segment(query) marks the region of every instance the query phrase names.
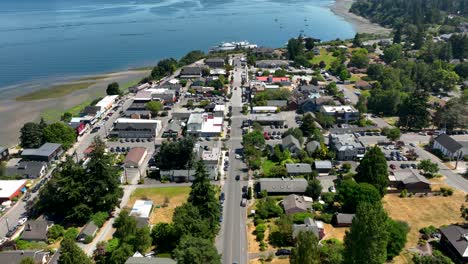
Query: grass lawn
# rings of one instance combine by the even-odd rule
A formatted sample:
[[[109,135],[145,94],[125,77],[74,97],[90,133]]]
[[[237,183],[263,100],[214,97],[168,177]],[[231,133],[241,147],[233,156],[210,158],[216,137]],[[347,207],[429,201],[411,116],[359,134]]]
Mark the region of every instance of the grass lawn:
[[[456,190],[453,195],[447,197],[439,196],[421,197],[415,196],[407,198],[402,198],[398,197],[398,194],[389,194],[384,197],[384,206],[390,217],[396,220],[406,221],[410,227],[410,231],[408,235],[408,241],[405,247],[406,248],[416,247],[419,236],[419,229],[433,224],[436,227],[453,223],[462,222],[463,220],[460,216],[459,208],[465,202],[465,193]]]
[[[60,110],[62,109],[52,108],[48,109],[42,112],[41,116],[46,120],[44,121],[52,122],[59,121],[64,112],[69,112],[74,116],[78,116],[81,111],[93,101],[91,100],[87,100],[83,102],[68,109],[64,111]]]
[[[331,53],[326,51],[326,49],[321,49],[320,51],[320,55],[316,55],[311,61],[312,64],[317,64],[321,62],[319,61],[324,61],[326,65],[325,69],[328,70],[333,61],[337,59],[331,55],[333,54]]]
[[[390,125],[395,126],[396,126],[397,123],[399,118],[395,116],[396,117],[382,117],[382,119]]]
[[[271,168],[275,166],[276,164],[276,163],[270,160],[266,159],[263,162],[261,168],[262,166],[262,170],[266,176],[267,174],[268,176],[269,171],[270,173]]]
[[[290,262],[288,257],[276,258],[276,257],[271,260],[272,261],[266,262],[262,262],[258,259],[251,260],[250,259],[249,264],[260,264],[264,263],[277,264],[289,264]],[[265,252],[265,258],[268,257],[268,256]]]
[[[127,205],[127,207],[132,208],[135,201],[141,199],[152,200],[154,204],[154,208],[151,214],[150,219],[150,224],[156,224],[161,222],[172,223],[172,216],[176,207],[181,205],[186,202],[190,191],[190,186],[181,186],[179,187],[172,187],[150,188],[139,188],[134,191],[131,196]],[[161,206],[163,204],[166,197],[169,199],[169,205],[166,207],[155,208],[158,206]]]
[[[92,82],[85,82],[83,83],[73,83],[53,86],[49,88],[36,91],[21,96],[14,98],[18,101],[29,101],[45,99],[56,98],[62,97],[75,91],[85,89],[96,83]]]

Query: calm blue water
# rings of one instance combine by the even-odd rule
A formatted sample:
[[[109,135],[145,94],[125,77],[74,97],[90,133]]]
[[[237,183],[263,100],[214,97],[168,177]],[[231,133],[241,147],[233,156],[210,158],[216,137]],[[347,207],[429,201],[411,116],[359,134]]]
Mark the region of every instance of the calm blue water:
[[[0,87],[36,80],[76,75],[115,71],[143,65],[149,65],[164,57],[179,57],[191,50],[198,49],[205,50],[224,41],[234,41],[247,40],[253,43],[273,47],[282,46],[288,39],[301,33],[327,40],[337,38],[351,38],[355,33],[351,25],[333,14],[327,7],[332,0],[158,0],[1,0],[0,5]]]

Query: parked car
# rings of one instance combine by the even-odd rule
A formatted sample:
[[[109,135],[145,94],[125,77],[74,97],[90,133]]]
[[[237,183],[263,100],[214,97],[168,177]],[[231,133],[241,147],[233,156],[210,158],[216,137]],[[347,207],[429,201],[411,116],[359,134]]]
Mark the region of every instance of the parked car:
[[[396,168],[395,164],[391,164],[390,167],[390,168],[394,170],[395,168],[396,170]]]
[[[240,175],[236,175],[235,180],[238,181],[240,180]]]
[[[413,147],[417,146],[413,143],[410,143],[408,144],[412,147]]]
[[[235,156],[236,159],[241,159],[241,155],[237,154]]]
[[[291,250],[287,249],[278,249],[275,254],[276,256],[280,256],[291,255]]]
[[[28,219],[25,217],[18,220],[18,225],[20,226],[24,224]]]

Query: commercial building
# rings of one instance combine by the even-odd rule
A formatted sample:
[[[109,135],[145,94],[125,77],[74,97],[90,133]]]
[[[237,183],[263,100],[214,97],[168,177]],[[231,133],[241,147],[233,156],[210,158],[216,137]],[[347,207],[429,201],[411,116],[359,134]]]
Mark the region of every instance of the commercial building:
[[[124,166],[128,168],[139,168],[148,154],[147,149],[144,147],[133,147],[127,154],[124,161]]]
[[[124,118],[118,118],[114,123],[114,129],[110,133],[111,136],[116,136],[122,138],[153,138],[158,136],[161,130],[161,120],[134,119]]]
[[[214,110],[213,108],[213,113],[215,117],[220,117],[224,118],[225,110],[225,105],[215,105]]]
[[[360,159],[364,156],[366,149],[363,143],[356,138],[353,134],[330,134],[329,141],[330,148],[334,151],[336,155],[336,159],[342,161]]]
[[[100,108],[100,112],[104,112],[113,107],[114,104],[117,100],[119,96],[117,95],[110,95],[106,96],[97,103],[96,104],[95,106]]]
[[[222,58],[208,58],[210,59],[205,59],[205,64],[211,68],[224,68],[225,64],[225,60]]]
[[[320,108],[320,112],[327,115],[332,116],[334,117],[337,123],[347,123],[353,121],[358,121],[360,117],[360,115],[359,111],[352,106],[350,105],[335,106],[327,105],[322,105]]]
[[[18,196],[21,195],[22,191],[25,191],[25,186],[27,182],[26,180],[0,180],[0,203],[7,201],[9,201]]]
[[[261,178],[259,181],[259,191],[266,191],[270,195],[279,194],[277,195],[296,194],[303,194],[307,188],[308,184],[307,180],[303,178],[292,178],[294,179],[286,178]]]
[[[221,135],[223,128],[223,118],[214,116],[212,113],[194,113],[189,116],[187,127],[187,133],[190,135],[204,137],[217,137]]]
[[[285,82],[289,83],[290,81],[289,77],[275,77],[271,75],[269,76],[260,76],[256,77],[256,80],[261,82],[270,83],[285,83]]]
[[[160,173],[161,177],[165,177],[169,179],[174,182],[192,182],[195,178],[196,171],[194,170],[186,170],[181,169],[183,170],[170,170],[160,171]]]
[[[206,171],[207,172],[210,179],[213,180],[217,179],[219,166],[219,162],[221,154],[221,149],[215,147],[210,150],[204,150],[200,146],[199,151],[199,156],[205,165]]]
[[[255,66],[258,68],[278,68],[285,67],[289,66],[289,61],[283,60],[258,60],[257,62],[256,60]]]
[[[252,113],[275,113],[278,109],[278,107],[274,106],[255,106],[253,107],[252,108]]]
[[[172,120],[172,121],[168,123],[168,124],[163,132],[162,136],[163,138],[167,138],[170,137],[175,138],[179,137],[180,134],[182,130],[181,122],[178,120]]]
[[[251,115],[250,118],[251,122],[257,122],[262,125],[284,125],[285,121],[285,119],[279,115],[277,114],[253,114],[255,115]]]
[[[440,150],[445,156],[456,159],[461,158],[465,155],[468,155],[468,153],[464,153],[464,149],[462,144],[454,139],[448,135],[444,133],[442,133],[434,139],[432,147],[434,149]]]
[[[44,143],[40,148],[36,149],[24,149],[21,153],[21,157],[26,160],[37,161],[41,161],[49,163],[54,160],[58,160],[63,151],[61,144],[55,143]]]
[[[198,78],[202,76],[202,68],[200,67],[183,67],[180,72],[179,78],[184,79],[193,79]]]
[[[139,84],[135,86],[129,87],[129,92],[132,93],[136,93],[142,90],[147,89],[151,87],[151,84],[149,83],[145,83],[143,84]]]
[[[156,89],[150,89],[147,91],[151,91],[151,100],[154,101],[159,101],[164,104],[170,104],[175,102],[176,100],[176,91],[168,89],[163,88],[160,88]]]

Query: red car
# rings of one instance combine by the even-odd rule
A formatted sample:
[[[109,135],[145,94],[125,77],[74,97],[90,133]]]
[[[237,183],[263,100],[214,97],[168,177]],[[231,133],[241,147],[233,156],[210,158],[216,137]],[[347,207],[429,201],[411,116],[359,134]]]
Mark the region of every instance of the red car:
[[[396,168],[395,164],[391,164],[390,167],[392,170],[396,169]]]

